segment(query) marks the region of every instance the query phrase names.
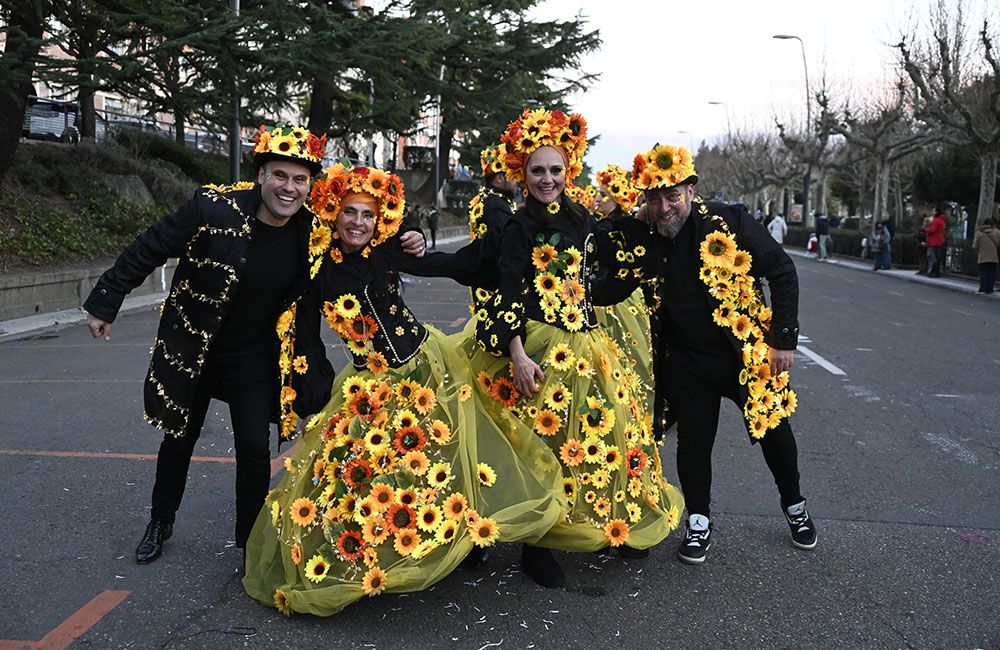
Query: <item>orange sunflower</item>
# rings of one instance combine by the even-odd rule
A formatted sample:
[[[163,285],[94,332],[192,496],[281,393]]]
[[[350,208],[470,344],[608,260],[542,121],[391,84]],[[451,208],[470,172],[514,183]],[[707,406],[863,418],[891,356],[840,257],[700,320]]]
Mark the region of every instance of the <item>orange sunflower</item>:
[[[534,426],[535,430],[539,435],[548,436],[553,436],[559,430],[562,425],[562,420],[560,416],[552,410],[546,409],[542,409],[537,414],[534,421]]]
[[[583,462],[585,454],[584,447],[578,440],[569,440],[560,447],[560,458],[564,464],[570,467],[574,467],[579,465]]]
[[[375,596],[383,592],[388,585],[388,581],[386,573],[379,568],[373,567],[363,576],[362,585],[363,592],[369,596]]]
[[[310,499],[306,497],[301,497],[292,503],[290,509],[290,515],[293,522],[299,526],[304,527],[311,525],[317,517],[317,508],[315,503]]]
[[[630,532],[628,524],[623,519],[613,519],[606,524],[604,528],[605,535],[611,546],[618,547],[622,545],[628,540]]]

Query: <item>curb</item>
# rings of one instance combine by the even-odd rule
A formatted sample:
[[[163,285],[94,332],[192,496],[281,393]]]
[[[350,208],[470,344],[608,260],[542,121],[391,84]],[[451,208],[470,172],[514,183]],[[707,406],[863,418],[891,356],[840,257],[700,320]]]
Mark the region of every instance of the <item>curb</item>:
[[[1000,300],[1000,291],[992,294],[979,294],[978,289],[978,281],[948,277],[932,278],[918,274],[911,270],[879,270],[877,274],[911,282],[937,287],[957,292],[980,296],[986,299]],[[784,247],[785,251],[790,255],[805,259],[811,259],[820,264],[828,264],[874,274],[872,264],[851,259],[844,259],[838,258],[820,261],[810,254],[801,249]]]
[[[86,322],[87,313],[81,306],[77,308],[19,318],[0,322],[0,343],[13,340],[26,339],[52,332],[60,331]],[[165,298],[168,293],[156,293],[130,297],[126,297],[119,312],[121,314],[142,310],[160,304]]]

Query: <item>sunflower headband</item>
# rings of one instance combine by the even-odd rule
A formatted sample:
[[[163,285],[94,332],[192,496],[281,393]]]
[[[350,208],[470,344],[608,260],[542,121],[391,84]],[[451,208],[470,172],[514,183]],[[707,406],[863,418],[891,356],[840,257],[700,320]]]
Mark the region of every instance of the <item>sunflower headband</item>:
[[[589,210],[593,207],[597,195],[597,191],[595,187],[591,185],[580,187],[567,182],[565,186],[565,193],[570,200],[580,205]]]
[[[331,245],[333,240],[339,239],[335,225],[344,200],[354,194],[362,193],[373,197],[377,205],[373,236],[361,252],[366,258],[372,249],[395,235],[401,226],[405,202],[403,182],[396,175],[376,168],[366,167],[350,167],[339,162],[327,169],[314,184],[310,196],[310,205],[316,216],[310,238],[309,251],[314,275],[322,255],[329,250],[331,258],[336,262],[342,261],[342,254],[338,247]]]
[[[509,124],[501,139],[506,151],[503,158],[504,170],[509,180],[525,181],[524,167],[530,155],[542,146],[552,146],[561,149],[567,158],[566,178],[568,183],[582,172],[582,159],[587,147],[587,124],[584,118],[578,114],[567,115],[561,111],[550,111],[543,109],[525,109],[518,119]]]
[[[633,185],[626,170],[616,165],[609,165],[595,175],[598,183],[624,212],[630,212],[635,206],[638,200],[638,192]]]
[[[484,178],[500,173],[504,173],[503,159],[505,155],[506,151],[505,145],[501,143],[495,147],[486,148],[481,151],[481,162],[482,174]]]
[[[302,126],[279,124],[269,131],[261,124],[255,137],[255,145],[253,150],[254,160],[258,165],[270,159],[283,158],[302,163],[309,167],[314,174],[320,171],[326,150],[326,135],[319,139]]]
[[[679,185],[690,179],[697,181],[696,173],[691,152],[684,148],[657,144],[654,148],[644,154],[636,154],[632,174],[632,183],[638,190],[666,189]]]

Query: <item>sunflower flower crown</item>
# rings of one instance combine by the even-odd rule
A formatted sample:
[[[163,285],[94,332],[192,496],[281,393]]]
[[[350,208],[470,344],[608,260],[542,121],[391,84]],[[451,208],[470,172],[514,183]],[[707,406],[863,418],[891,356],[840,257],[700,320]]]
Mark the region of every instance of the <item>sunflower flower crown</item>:
[[[568,115],[559,110],[550,111],[543,109],[526,109],[515,121],[509,124],[501,139],[502,143],[506,150],[503,160],[504,170],[508,179],[521,182],[525,180],[524,167],[530,155],[542,146],[551,146],[560,148],[566,153],[567,159],[566,179],[569,183],[582,172],[582,160],[587,147],[587,122],[581,115],[575,113]]]
[[[484,178],[490,175],[504,172],[503,159],[506,153],[506,146],[502,143],[494,147],[486,148],[481,151],[481,164],[482,174]]]
[[[336,223],[344,198],[353,193],[366,193],[375,198],[378,204],[372,240],[362,249],[362,256],[368,257],[372,249],[394,236],[401,226],[405,203],[403,183],[397,175],[372,167],[353,167],[340,162],[327,169],[313,185],[310,195],[310,206],[315,214],[309,245],[311,276],[315,276],[326,254],[337,264],[343,260],[342,252],[333,242],[339,238],[336,228]]]
[[[268,131],[264,124],[260,125],[255,138],[254,155],[270,153],[281,156],[302,159],[315,164],[321,164],[326,151],[327,138],[325,134],[319,139],[304,127],[280,123]]]
[[[632,184],[639,190],[648,190],[673,187],[682,183],[690,177],[696,175],[692,154],[686,148],[656,144],[653,149],[645,153],[637,154],[634,160],[632,175]]]
[[[639,195],[632,183],[626,170],[616,165],[609,165],[596,174],[597,181],[601,188],[605,190],[615,203],[626,213],[630,212],[636,205]]]
[[[742,369],[739,376],[740,384],[748,388],[748,399],[743,409],[752,436],[758,439],[795,411],[797,403],[796,394],[789,387],[789,374],[787,370],[773,376],[770,371],[769,347],[763,338],[770,327],[772,312],[765,304],[750,271],[753,259],[749,253],[739,248],[725,220],[715,215],[709,216],[707,206],[696,197],[696,206],[701,216],[711,219],[718,229],[709,233],[700,245],[700,258],[703,264],[699,273],[700,278],[709,288],[709,293],[721,303],[712,313],[713,321],[720,327],[730,330],[742,345]]]
[[[592,185],[588,185],[580,187],[568,182],[565,186],[565,193],[570,200],[584,207],[589,211],[593,208],[597,195],[597,189]]]

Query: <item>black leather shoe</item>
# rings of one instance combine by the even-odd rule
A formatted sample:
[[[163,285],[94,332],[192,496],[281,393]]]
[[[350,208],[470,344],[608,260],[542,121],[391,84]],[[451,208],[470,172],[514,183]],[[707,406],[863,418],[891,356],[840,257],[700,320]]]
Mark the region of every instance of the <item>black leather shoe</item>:
[[[567,580],[564,572],[553,556],[549,549],[525,544],[522,548],[521,566],[524,573],[536,583],[546,588],[563,588],[567,586]]]
[[[625,559],[643,559],[648,557],[649,553],[649,549],[637,549],[623,545],[618,548],[619,556]]]
[[[140,564],[147,564],[153,562],[161,556],[164,542],[171,537],[173,525],[156,519],[151,519],[147,526],[143,537],[136,549],[136,562]]]
[[[460,566],[466,569],[477,569],[486,565],[489,560],[489,551],[486,547],[473,546],[473,548],[466,558],[462,561]]]

